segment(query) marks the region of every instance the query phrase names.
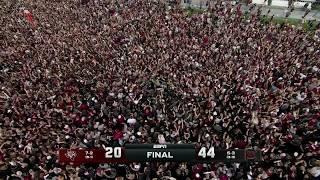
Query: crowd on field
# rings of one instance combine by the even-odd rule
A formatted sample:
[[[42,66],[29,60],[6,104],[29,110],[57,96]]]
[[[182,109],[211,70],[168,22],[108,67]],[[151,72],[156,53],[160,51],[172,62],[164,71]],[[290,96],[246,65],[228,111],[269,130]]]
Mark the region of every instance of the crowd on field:
[[[242,12],[239,4],[233,5],[228,2],[214,1],[208,4],[208,9],[200,13],[190,14],[180,7],[160,1],[144,0],[15,0],[0,2],[0,178],[15,179],[142,179],[217,179],[221,180],[236,179],[320,179],[320,98],[320,39],[319,30],[308,34],[298,27],[263,21],[258,7],[254,7],[248,12]],[[243,163],[208,163],[202,164],[180,163],[152,163],[83,165],[75,166],[59,163],[57,159],[57,151],[62,148],[100,148],[104,146],[123,146],[128,143],[193,143],[197,146],[213,146],[217,149],[261,149],[263,161]]]

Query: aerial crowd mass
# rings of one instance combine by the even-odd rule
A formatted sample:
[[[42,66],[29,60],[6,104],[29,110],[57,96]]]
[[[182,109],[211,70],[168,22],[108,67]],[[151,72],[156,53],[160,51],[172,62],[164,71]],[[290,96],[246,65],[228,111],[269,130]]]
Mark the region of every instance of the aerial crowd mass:
[[[218,0],[210,2],[208,9],[200,13],[192,14],[178,6],[170,5],[160,1],[144,0],[17,0],[0,2],[0,179],[71,179],[162,179],[195,180],[200,179],[229,180],[236,179],[320,179],[320,98],[320,31],[306,32],[301,27],[264,21],[256,6],[246,13],[239,10],[240,5]],[[194,144],[198,146],[213,146],[217,149],[261,149],[263,161],[242,163],[206,163],[202,164],[159,162],[120,164],[78,165],[62,164],[57,161],[57,151],[62,148],[100,148],[104,146],[123,146],[128,143]]]

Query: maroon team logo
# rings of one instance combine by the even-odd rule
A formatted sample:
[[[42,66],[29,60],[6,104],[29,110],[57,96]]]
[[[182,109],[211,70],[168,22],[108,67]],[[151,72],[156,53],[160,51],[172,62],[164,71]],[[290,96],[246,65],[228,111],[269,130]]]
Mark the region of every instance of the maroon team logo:
[[[256,152],[252,150],[247,150],[246,153],[246,159],[248,160],[252,160],[256,158]]]
[[[71,161],[75,161],[74,160],[77,155],[76,151],[68,150],[65,154],[65,156],[71,160]]]

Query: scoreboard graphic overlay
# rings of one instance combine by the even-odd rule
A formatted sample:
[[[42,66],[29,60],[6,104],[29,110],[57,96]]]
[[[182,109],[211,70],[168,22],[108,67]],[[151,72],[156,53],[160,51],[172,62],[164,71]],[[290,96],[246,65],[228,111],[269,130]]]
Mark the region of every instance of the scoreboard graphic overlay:
[[[195,145],[191,144],[128,144],[123,147],[104,147],[100,149],[60,149],[58,152],[58,159],[60,163],[82,164],[87,163],[117,163],[140,162],[158,162],[162,161],[167,162],[193,162],[197,163],[222,162],[233,162],[256,161],[261,161],[261,151],[257,151],[250,149],[237,149],[219,150],[212,147],[205,147],[195,148]]]

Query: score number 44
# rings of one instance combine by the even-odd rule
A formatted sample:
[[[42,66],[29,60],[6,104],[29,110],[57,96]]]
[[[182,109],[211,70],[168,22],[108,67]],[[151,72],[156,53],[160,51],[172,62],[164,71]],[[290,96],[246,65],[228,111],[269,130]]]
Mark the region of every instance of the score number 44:
[[[210,147],[207,151],[207,148],[205,147],[203,147],[199,150],[198,155],[200,157],[205,158],[209,157],[207,158],[214,158],[215,156],[215,152],[214,147]]]

